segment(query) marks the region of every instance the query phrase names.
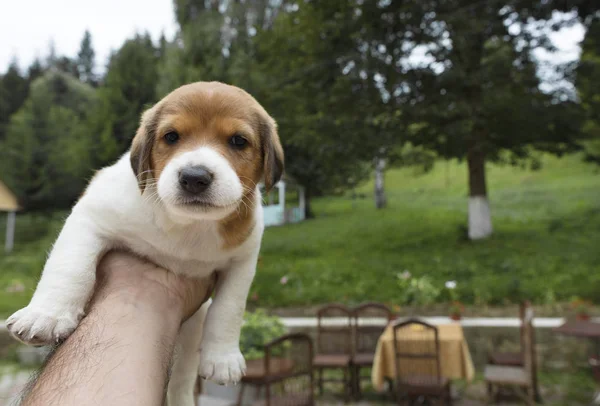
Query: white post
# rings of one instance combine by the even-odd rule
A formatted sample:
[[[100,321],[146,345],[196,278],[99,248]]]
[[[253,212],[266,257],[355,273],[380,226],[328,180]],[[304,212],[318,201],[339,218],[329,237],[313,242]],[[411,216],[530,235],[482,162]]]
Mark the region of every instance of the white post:
[[[376,157],[375,160],[375,204],[377,209],[380,209],[386,207],[386,200],[384,184],[384,174],[386,163],[385,159],[381,157]]]
[[[7,218],[6,234],[5,243],[5,252],[7,253],[11,252],[14,246],[14,236],[15,228],[16,212],[12,211],[8,213]]]
[[[279,182],[279,188],[278,186],[279,196],[279,204],[283,210],[284,208],[285,210],[285,182]]]

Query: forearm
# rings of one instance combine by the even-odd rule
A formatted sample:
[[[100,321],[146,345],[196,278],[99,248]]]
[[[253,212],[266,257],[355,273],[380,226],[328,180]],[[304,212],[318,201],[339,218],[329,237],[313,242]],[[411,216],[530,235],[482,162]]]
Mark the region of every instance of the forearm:
[[[160,298],[162,293],[158,290],[151,295],[128,294],[106,295],[95,302],[87,316],[69,339],[57,350],[44,369],[23,404],[27,406],[38,405],[80,406],[89,404],[122,405],[162,405],[168,377],[168,370],[175,341],[181,320],[180,314],[169,307],[168,298]]]

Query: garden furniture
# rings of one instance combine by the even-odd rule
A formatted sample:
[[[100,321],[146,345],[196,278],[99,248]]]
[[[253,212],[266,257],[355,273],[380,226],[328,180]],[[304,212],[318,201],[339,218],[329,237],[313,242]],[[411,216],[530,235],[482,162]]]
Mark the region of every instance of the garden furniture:
[[[592,371],[597,382],[600,382],[600,366],[598,360],[600,360],[600,324],[591,321],[581,320],[570,320],[552,330],[559,334],[575,337],[591,339],[595,345],[594,355],[589,359],[589,363],[592,368]],[[600,391],[594,395],[593,404],[600,404]]]
[[[556,333],[574,337],[587,338],[593,340],[595,344],[595,352],[597,357],[600,358],[600,323],[596,323],[591,321],[577,320],[569,320],[562,325],[552,330]]]
[[[402,403],[406,399],[409,405],[415,401],[424,398],[428,400],[435,399],[446,405],[450,405],[452,401],[451,397],[450,380],[442,375],[441,369],[439,332],[438,328],[425,322],[414,319],[396,322],[392,325],[395,368],[397,400]]]
[[[281,405],[298,406],[310,406],[314,405],[312,366],[313,354],[312,340],[308,335],[301,333],[292,333],[278,338],[265,345],[264,349],[265,355],[263,359],[248,360],[246,374],[242,379],[240,391],[238,395],[237,406],[241,405],[245,386],[253,385],[258,387],[258,396],[263,389],[265,395],[254,402],[254,405],[275,406]]]
[[[519,366],[499,365],[487,364],[484,373],[484,378],[488,386],[488,394],[489,400],[494,400],[496,391],[501,387],[508,386],[515,387],[524,391],[524,400],[530,405],[535,405],[535,386],[533,378],[533,346],[531,330],[533,330],[533,310],[528,306],[525,310],[525,316],[523,320],[523,365]]]
[[[436,325],[437,331],[437,339],[439,343],[440,365],[440,375],[448,380],[461,379],[471,381],[474,377],[475,371],[468,345],[465,339],[462,326],[458,323]],[[394,350],[396,341],[399,347],[410,351],[412,341],[425,340],[435,344],[435,338],[433,334],[425,335],[420,332],[419,327],[404,329],[402,335],[398,335],[394,338],[393,322],[385,330],[379,339],[372,370],[372,385],[377,390],[382,390],[385,379],[396,380],[395,354]],[[401,318],[399,322],[408,320]]]
[[[394,318],[393,312],[385,305],[381,303],[369,302],[358,306],[352,309],[354,349],[352,358],[353,384],[354,393],[359,398],[361,394],[361,369],[372,367],[379,338],[385,329],[386,325]]]
[[[313,359],[313,369],[318,373],[318,385],[320,394],[323,394],[325,382],[337,382],[342,383],[344,392],[344,398],[346,401],[350,399],[352,389],[351,370],[351,364],[353,352],[352,345],[352,341],[351,320],[352,314],[350,310],[344,306],[336,304],[331,304],[320,308],[317,313],[317,329],[316,354]],[[342,379],[328,378],[323,376],[326,370],[342,370]],[[333,325],[327,321],[333,318],[343,321],[340,326]]]
[[[488,357],[488,363],[491,365],[498,365],[518,367],[522,367],[524,364],[524,335],[526,330],[524,320],[527,310],[532,308],[530,302],[524,301],[519,305],[520,331],[520,348],[518,352],[498,352],[498,351],[490,353]],[[537,359],[535,350],[536,346],[535,333],[535,328],[528,329],[530,335],[529,339],[532,344],[530,347],[532,351],[531,357],[532,359],[532,379],[534,386],[535,398],[537,402],[541,402],[541,397],[537,377]]]

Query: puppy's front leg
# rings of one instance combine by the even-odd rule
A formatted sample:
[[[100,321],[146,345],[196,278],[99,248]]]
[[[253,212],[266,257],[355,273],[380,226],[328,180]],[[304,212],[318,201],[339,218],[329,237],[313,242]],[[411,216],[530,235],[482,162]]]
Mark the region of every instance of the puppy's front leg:
[[[47,344],[64,339],[75,329],[84,313],[84,308],[93,291],[94,286],[97,260],[106,247],[93,222],[82,213],[75,210],[68,218],[53,247],[45,266],[39,283],[29,305],[13,314],[6,323],[11,334],[21,341],[36,345]]]
[[[182,325],[178,336],[174,354],[173,365],[167,393],[167,406],[194,406],[196,403],[194,399],[194,389],[198,375],[199,361],[200,356],[199,351],[203,328],[206,314],[211,302],[210,299],[198,309],[195,314]]]
[[[248,293],[255,273],[257,258],[257,253],[250,258],[239,261],[233,263],[230,269],[219,274],[215,298],[209,310],[205,324],[201,347],[199,372],[201,376],[221,384],[235,383],[239,382],[245,372],[246,367],[244,359],[239,348],[239,339]]]

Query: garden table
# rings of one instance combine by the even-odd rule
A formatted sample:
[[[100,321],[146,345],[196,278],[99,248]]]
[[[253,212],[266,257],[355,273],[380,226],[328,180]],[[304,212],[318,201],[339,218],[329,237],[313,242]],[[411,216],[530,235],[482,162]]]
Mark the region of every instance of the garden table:
[[[600,356],[600,323],[596,323],[582,320],[571,320],[573,321],[568,321],[553,330],[554,332],[565,335],[576,337],[591,339],[595,341],[595,347],[596,357]]]
[[[593,363],[600,361],[600,323],[596,323],[583,320],[573,320],[565,322],[563,325],[553,329],[554,332],[565,335],[570,336],[590,339],[595,342],[595,351],[596,355],[589,360]],[[598,390],[594,396],[593,404],[600,404],[600,391]],[[592,364],[592,368],[598,370],[598,365]],[[598,374],[594,371],[596,376]]]
[[[458,323],[436,325],[440,344],[440,358],[441,376],[450,379],[464,379],[470,382],[473,378],[475,369],[471,357],[467,342],[464,336],[462,326]],[[371,377],[373,386],[376,390],[382,390],[385,379],[394,379],[396,375],[393,330],[391,322],[378,340]],[[406,340],[411,339],[410,334],[399,339],[399,345],[403,345],[400,340]],[[416,331],[415,338],[422,337]]]

